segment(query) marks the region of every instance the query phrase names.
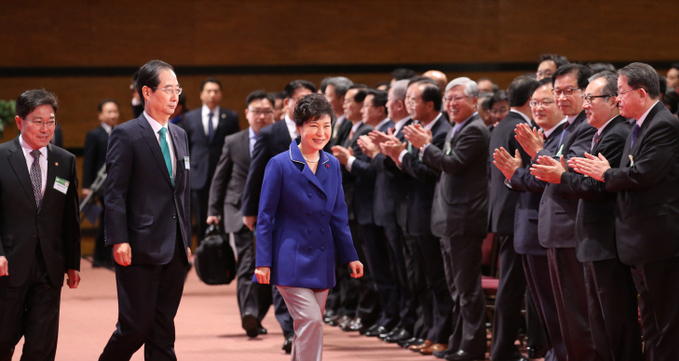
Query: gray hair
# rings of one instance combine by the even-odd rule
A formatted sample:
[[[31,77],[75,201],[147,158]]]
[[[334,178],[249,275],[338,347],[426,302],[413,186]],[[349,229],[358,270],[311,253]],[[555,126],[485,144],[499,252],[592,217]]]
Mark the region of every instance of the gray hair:
[[[644,88],[652,99],[658,99],[660,94],[659,85],[659,76],[655,70],[650,65],[639,62],[634,62],[624,67],[618,71],[618,75],[627,77],[628,85],[633,88]]]
[[[465,96],[470,97],[468,98],[478,97],[479,93],[478,87],[476,82],[467,77],[458,77],[449,82],[445,90],[446,93],[451,89],[457,86],[463,86]]]
[[[405,101],[409,80],[405,79],[401,80],[399,80],[393,83],[390,88],[394,99],[397,100]]]
[[[333,85],[334,87],[335,93],[338,98],[344,96],[349,89],[353,84],[351,80],[345,77],[339,76],[337,77],[333,77],[327,80],[327,85]]]
[[[603,93],[610,96],[617,96],[617,83],[618,75],[614,72],[609,70],[605,70],[597,73],[591,76],[588,80],[590,83],[600,78],[605,79],[606,83],[603,89]]]

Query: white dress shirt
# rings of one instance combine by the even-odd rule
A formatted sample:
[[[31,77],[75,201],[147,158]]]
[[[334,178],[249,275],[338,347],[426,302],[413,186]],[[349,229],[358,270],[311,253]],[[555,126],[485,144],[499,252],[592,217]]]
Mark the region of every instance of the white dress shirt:
[[[174,150],[172,139],[169,130],[165,132],[165,136],[168,146],[171,160],[172,168],[172,179],[175,179],[176,173],[176,156]],[[164,127],[156,120],[151,117],[144,111],[143,115],[145,116],[153,130],[160,147],[160,137],[159,130]],[[169,122],[165,126],[166,129]]]
[[[43,196],[46,188],[47,180],[47,171],[48,165],[47,154],[47,147],[43,147],[39,149],[41,155],[39,158],[39,164],[41,172],[41,193]],[[30,153],[34,150],[24,141],[23,136],[20,136],[20,141],[21,147],[26,160],[29,173],[30,174],[31,169],[34,159]]]

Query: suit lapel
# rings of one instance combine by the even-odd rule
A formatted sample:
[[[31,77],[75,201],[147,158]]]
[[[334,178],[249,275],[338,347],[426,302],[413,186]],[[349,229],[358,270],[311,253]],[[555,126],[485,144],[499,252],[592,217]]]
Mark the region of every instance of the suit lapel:
[[[172,185],[169,173],[161,151],[160,146],[152,128],[146,119],[142,114],[138,119],[138,123],[142,130],[141,132],[143,137],[151,151],[152,154],[161,172],[166,180],[170,186]]]
[[[326,194],[325,190],[320,181],[319,177],[317,176],[321,167],[325,167],[325,165],[321,166],[320,162],[327,163],[327,156],[321,152],[323,160],[319,160],[319,164],[317,168],[317,173],[315,174],[310,170],[305,161],[298,147],[291,144],[289,153],[292,161],[303,165],[302,174],[314,185],[325,194]],[[326,176],[327,179],[327,173]]]
[[[58,170],[65,165],[62,158],[56,153],[52,151],[53,145],[49,144],[47,148],[48,152],[47,163],[47,179],[45,191],[41,203],[41,209],[45,203],[51,196],[52,191],[49,189],[54,185]],[[68,180],[66,181],[72,182],[72,180]]]
[[[10,149],[10,153],[8,156],[8,161],[20,182],[27,196],[31,201],[31,203],[37,212],[37,208],[35,198],[33,194],[33,189],[25,157],[21,148],[19,137],[16,137],[13,141],[13,145]]]
[[[185,150],[183,149],[183,145],[180,145],[179,140],[177,135],[177,131],[174,124],[168,123],[168,130],[172,138],[172,142],[173,150],[175,154],[175,191],[181,188],[176,186],[182,181],[184,175],[185,159],[179,155],[181,154],[186,154]],[[181,152],[179,151],[182,147]]]

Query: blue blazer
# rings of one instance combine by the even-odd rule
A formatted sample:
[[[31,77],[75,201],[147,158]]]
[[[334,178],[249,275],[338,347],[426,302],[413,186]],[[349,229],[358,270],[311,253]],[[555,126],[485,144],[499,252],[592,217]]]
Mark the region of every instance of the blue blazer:
[[[294,139],[290,145],[289,151],[281,153],[271,159],[266,167],[261,192],[256,232],[257,238],[256,267],[271,267],[270,283],[277,285],[318,289],[327,289],[335,286],[335,250],[339,251],[338,258],[342,265],[358,259],[349,228],[347,207],[345,202],[339,161],[327,152],[320,152],[320,159],[316,175],[309,169]]]

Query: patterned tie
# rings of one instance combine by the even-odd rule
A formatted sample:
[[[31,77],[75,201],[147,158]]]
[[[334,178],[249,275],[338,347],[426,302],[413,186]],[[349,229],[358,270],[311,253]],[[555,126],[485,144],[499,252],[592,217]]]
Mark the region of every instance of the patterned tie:
[[[174,180],[172,176],[172,164],[171,160],[169,147],[165,136],[168,128],[162,127],[158,132],[160,136],[160,143],[161,149],[170,177],[172,186],[174,187]]]
[[[634,145],[634,142],[636,138],[639,128],[640,128],[638,124],[635,124],[635,126],[633,128],[631,141],[630,148]]]
[[[41,170],[39,162],[39,158],[41,154],[39,150],[34,150],[29,153],[34,159],[30,171],[30,177],[32,184],[36,205],[39,209],[41,203],[42,193],[42,177]]]
[[[210,112],[208,115],[208,136],[209,142],[213,142],[212,141],[214,137],[214,127],[212,121],[213,113]]]

